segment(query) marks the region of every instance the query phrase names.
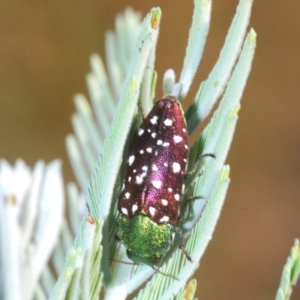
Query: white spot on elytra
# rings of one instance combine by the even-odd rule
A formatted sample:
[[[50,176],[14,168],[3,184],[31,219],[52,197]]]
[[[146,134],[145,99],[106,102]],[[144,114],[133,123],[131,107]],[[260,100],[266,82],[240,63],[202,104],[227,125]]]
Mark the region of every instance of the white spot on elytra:
[[[131,182],[131,176],[128,177],[128,182]]]
[[[186,164],[187,161],[188,160],[184,158],[183,160]]]
[[[142,169],[143,171],[147,171],[148,169],[148,167],[147,166],[143,166]]]
[[[186,144],[184,145],[185,149],[188,149],[188,145]]]
[[[135,157],[136,156],[132,155],[129,157],[128,164],[129,162],[129,166],[131,166],[135,159]]]
[[[164,147],[166,147],[170,146],[170,143],[169,142],[165,142],[161,145]]]
[[[130,195],[130,193],[128,192],[125,193],[125,198],[128,199],[129,199]]]
[[[174,197],[176,201],[179,201],[180,198],[179,194],[175,194]]]
[[[153,206],[149,206],[149,212],[152,217],[155,215],[156,211],[156,210]]]
[[[153,179],[152,184],[156,189],[160,189],[162,184],[162,182],[158,180],[154,180]]]
[[[173,189],[169,187],[168,190],[170,192],[174,191],[173,190]]]
[[[155,156],[159,155],[158,154],[157,150],[156,152],[155,150]]]
[[[138,135],[140,136],[144,133],[144,129],[140,128],[138,131]]]
[[[128,210],[124,207],[122,207],[121,210],[124,215],[128,215]]]
[[[164,122],[165,125],[167,126],[171,126],[173,122],[171,119],[166,119]]]
[[[176,162],[173,162],[172,169],[173,167],[173,172],[176,173],[180,172],[181,168],[180,164]]]
[[[158,221],[161,222],[168,222],[170,218],[168,216],[164,216]]]
[[[134,168],[133,173],[136,173],[136,169],[135,170]]]
[[[168,204],[168,200],[164,199],[161,200],[161,201],[164,206],[167,206]]]
[[[143,181],[143,177],[142,176],[138,176],[137,174],[136,178],[136,182],[137,184],[141,184]]]
[[[150,133],[151,133],[151,130],[150,129],[146,130]]]
[[[150,121],[153,125],[157,124],[158,116],[153,116],[150,120]]]
[[[185,188],[185,184],[183,184],[182,187],[182,195],[184,192]]]
[[[158,168],[156,164],[153,164],[152,167],[153,172],[154,171],[158,171]]]
[[[144,150],[140,150],[140,154],[143,154],[144,152]]]
[[[161,145],[162,144],[162,140],[157,140],[157,145]]]
[[[148,147],[150,148],[148,148],[145,150],[149,153],[152,153],[152,148]]]
[[[156,137],[156,133],[154,132],[151,134],[152,138],[155,138]]]
[[[169,165],[165,162],[164,161],[164,166],[167,167]]]
[[[138,209],[138,205],[134,204],[132,206],[132,213],[134,214],[137,209]]]
[[[184,132],[186,132],[186,129],[184,128],[181,130]]]
[[[175,143],[178,143],[182,141],[182,137],[178,135],[174,135],[174,137],[173,138]]]

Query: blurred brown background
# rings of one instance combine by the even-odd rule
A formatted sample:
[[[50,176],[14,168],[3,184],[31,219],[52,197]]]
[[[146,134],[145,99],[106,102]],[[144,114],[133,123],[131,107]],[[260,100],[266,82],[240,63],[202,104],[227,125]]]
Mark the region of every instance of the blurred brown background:
[[[203,299],[274,299],[283,267],[295,238],[300,238],[300,100],[300,3],[296,1],[265,1],[255,0],[250,24],[258,33],[258,45],[251,74],[243,96],[240,118],[228,161],[231,167],[231,183],[224,209],[212,240],[201,262],[201,268],[197,271],[198,285],[197,296]],[[178,76],[182,64],[193,7],[192,0],[118,1],[114,0],[62,1],[0,1],[0,136],[1,140],[0,155],[12,163],[20,156],[32,166],[37,159],[51,160],[58,157],[64,160],[64,175],[68,180],[73,179],[66,153],[64,143],[65,136],[72,131],[69,118],[74,111],[72,96],[79,91],[86,94],[85,75],[90,70],[89,57],[94,51],[104,56],[104,31],[114,27],[114,15],[129,5],[145,14],[154,6],[160,6],[163,13],[156,65],[160,84],[164,71],[168,68],[174,68]],[[197,86],[207,75],[217,58],[236,7],[238,0],[214,0],[211,27],[202,63],[188,100],[191,100]],[[295,290],[292,299],[300,299],[300,282]],[[157,96],[163,94],[158,84]]]

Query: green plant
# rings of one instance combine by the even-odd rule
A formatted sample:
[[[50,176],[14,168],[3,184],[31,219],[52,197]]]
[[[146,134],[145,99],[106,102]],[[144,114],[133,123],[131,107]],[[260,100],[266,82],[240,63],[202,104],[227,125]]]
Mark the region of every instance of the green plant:
[[[31,299],[35,290],[35,299],[45,299],[49,294],[51,299],[99,299],[99,292],[106,299],[123,299],[138,291],[137,299],[193,299],[196,287],[196,280],[189,280],[195,271],[212,235],[224,201],[229,182],[229,166],[224,165],[236,125],[242,93],[250,71],[256,43],[256,34],[252,28],[246,35],[252,4],[252,0],[240,0],[236,13],[231,25],[219,58],[206,80],[200,84],[192,104],[185,114],[189,133],[192,134],[199,125],[210,113],[214,105],[219,101],[219,105],[205,129],[190,148],[189,155],[189,171],[196,166],[195,173],[186,181],[185,198],[201,195],[203,199],[187,204],[189,213],[181,226],[186,238],[185,249],[192,258],[192,262],[188,261],[183,251],[174,247],[159,268],[160,273],[145,265],[128,265],[117,261],[129,261],[124,248],[114,239],[118,229],[116,222],[118,214],[116,206],[123,179],[128,142],[140,121],[136,103],[140,102],[146,114],[150,111],[154,99],[162,97],[156,95],[157,76],[155,70],[155,54],[161,16],[160,8],[153,8],[141,24],[139,15],[129,8],[116,18],[116,32],[110,32],[106,35],[107,73],[100,57],[94,53],[91,58],[92,71],[87,77],[92,107],[83,95],[76,95],[74,100],[77,112],[72,119],[75,135],[68,135],[66,142],[69,157],[80,188],[72,182],[67,185],[68,216],[70,222],[61,218],[56,227],[61,227],[60,236],[51,258],[52,269],[44,263],[40,265],[41,279],[37,284],[37,276],[27,297],[22,298],[22,287],[14,289],[6,288],[3,297],[13,295],[15,299]],[[163,81],[164,94],[172,94],[182,101],[186,98],[196,72],[200,63],[210,23],[211,1],[203,0],[194,0],[195,8],[182,70],[177,82],[173,70],[166,71]],[[0,279],[5,278],[3,285],[10,282],[4,262],[6,258],[2,250]],[[62,192],[60,172],[56,169],[56,185],[51,181],[48,186]],[[213,153],[217,158],[198,162],[202,153]],[[2,231],[0,235],[2,246],[4,240],[6,227],[0,217]],[[19,287],[19,273],[15,278],[14,287]],[[7,203],[13,207],[13,197],[9,197]],[[51,237],[58,236],[58,231],[53,230]],[[49,254],[54,245],[53,241],[48,250]],[[87,202],[88,215],[84,208]],[[2,204],[0,214],[5,211]],[[63,194],[59,194],[62,203]],[[50,210],[48,216],[54,216]],[[67,257],[63,257],[68,248]],[[56,282],[56,273],[60,275]]]
[[[252,4],[250,0],[241,0],[219,58],[207,80],[201,84],[193,103],[186,114],[188,128],[190,135],[208,114],[222,94],[222,99],[210,122],[190,149],[188,168],[192,169],[202,153],[213,153],[217,156],[198,166],[194,176],[188,179],[185,196],[203,195],[205,200],[193,202],[189,210],[193,213],[188,215],[182,229],[185,234],[189,233],[186,249],[193,259],[193,262],[188,261],[181,249],[173,249],[172,254],[159,269],[163,273],[171,276],[166,276],[145,265],[135,266],[111,261],[127,261],[124,247],[120,247],[115,239],[117,231],[116,219],[117,215],[116,205],[124,173],[123,159],[126,159],[127,139],[136,129],[139,122],[136,103],[141,102],[144,110],[148,113],[156,97],[155,48],[157,42],[161,13],[159,8],[152,9],[141,25],[137,42],[132,52],[134,36],[138,33],[138,16],[131,10],[127,10],[123,16],[117,16],[116,33],[109,32],[106,40],[108,77],[102,61],[96,54],[92,56],[92,73],[88,75],[88,84],[96,118],[95,122],[90,106],[82,94],[75,97],[77,112],[73,119],[76,137],[70,135],[67,140],[67,146],[73,167],[83,190],[88,185],[87,201],[89,216],[82,223],[75,245],[67,256],[67,264],[52,294],[52,299],[56,299],[66,291],[69,299],[69,294],[81,293],[84,299],[96,299],[103,283],[105,299],[125,298],[152,277],[144,288],[140,289],[137,299],[169,299],[176,295],[181,299],[187,282],[199,265],[199,261],[211,237],[222,207],[229,182],[229,167],[224,165],[235,127],[240,106],[239,102],[250,70],[255,47],[256,34],[252,28],[245,37]],[[211,3],[207,1],[195,1],[195,9],[182,71],[176,83],[174,71],[168,70],[165,74],[163,84],[164,92],[175,96],[182,101],[186,97],[201,59],[209,26]],[[88,184],[88,174],[92,171],[98,153],[100,153],[91,179]],[[65,275],[68,270],[72,270],[67,279]],[[101,268],[98,267],[102,253]],[[101,124],[99,130],[96,123]]]

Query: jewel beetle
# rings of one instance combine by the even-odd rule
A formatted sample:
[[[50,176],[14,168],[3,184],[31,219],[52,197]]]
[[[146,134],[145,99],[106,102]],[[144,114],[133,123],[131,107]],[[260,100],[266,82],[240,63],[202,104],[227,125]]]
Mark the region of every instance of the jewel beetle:
[[[188,144],[188,134],[183,110],[177,98],[171,95],[167,95],[156,102],[149,114],[144,120],[134,137],[130,146],[123,188],[120,194],[118,204],[119,215],[118,219],[119,231],[119,238],[126,248],[128,257],[135,263],[142,263],[152,266],[159,263],[166,254],[172,244],[172,234],[177,225],[180,214],[181,201],[184,189],[184,180],[187,166]]]

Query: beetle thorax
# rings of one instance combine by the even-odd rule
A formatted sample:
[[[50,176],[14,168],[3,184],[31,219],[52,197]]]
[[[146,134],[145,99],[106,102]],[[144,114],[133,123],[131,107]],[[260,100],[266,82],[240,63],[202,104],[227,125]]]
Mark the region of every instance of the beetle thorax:
[[[127,249],[127,253],[130,259],[131,259],[136,263],[144,263],[152,266],[160,262],[161,259],[169,249],[171,243],[170,242],[172,225],[168,224],[158,224],[152,221],[148,216],[143,213],[140,213],[132,218],[121,215],[118,218],[120,238]]]

